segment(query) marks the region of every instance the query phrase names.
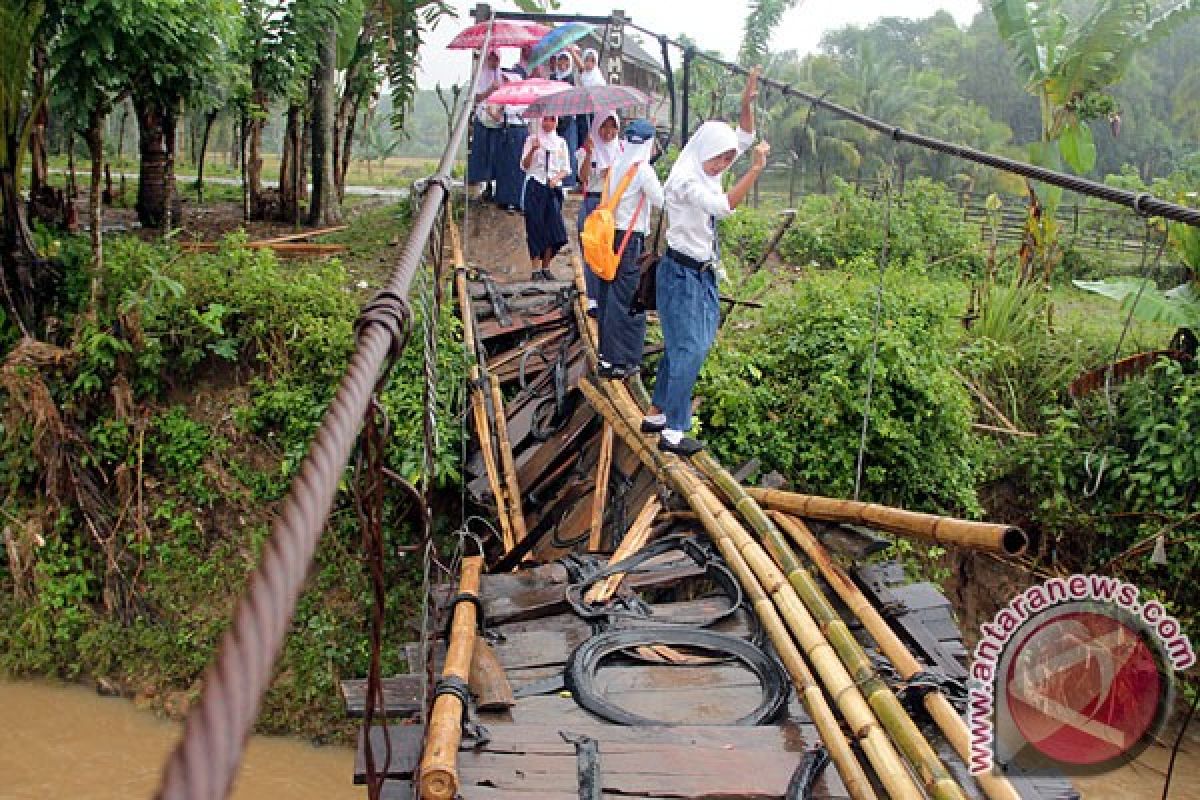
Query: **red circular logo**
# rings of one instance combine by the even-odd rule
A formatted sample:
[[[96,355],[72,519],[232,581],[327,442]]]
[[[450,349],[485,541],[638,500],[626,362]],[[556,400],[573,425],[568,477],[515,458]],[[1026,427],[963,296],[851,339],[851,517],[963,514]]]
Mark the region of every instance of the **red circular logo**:
[[[1005,675],[1005,689],[1010,717],[1027,744],[1045,757],[1062,764],[1082,767],[1095,766],[1137,753],[1144,744],[1159,718],[1168,683],[1151,648],[1141,633],[1113,616],[1082,610],[1052,616],[1018,642]]]

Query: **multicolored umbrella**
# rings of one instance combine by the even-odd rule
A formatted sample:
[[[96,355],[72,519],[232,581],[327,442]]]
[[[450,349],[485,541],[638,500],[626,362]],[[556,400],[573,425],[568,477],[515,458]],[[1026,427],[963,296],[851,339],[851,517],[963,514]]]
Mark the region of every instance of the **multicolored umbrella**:
[[[534,44],[529,61],[530,68],[539,65],[560,51],[591,33],[594,26],[578,22],[570,22],[551,30]]]
[[[591,86],[571,87],[566,91],[546,96],[530,105],[523,115],[529,118],[551,115],[558,117],[579,114],[604,114],[608,112],[649,105],[651,101],[646,94],[636,88],[620,85]]]
[[[456,35],[447,46],[448,49],[477,49],[482,47],[487,39],[489,24],[491,28],[490,47],[522,47],[535,44],[552,30],[539,23],[496,20],[491,22],[479,23],[466,28]]]
[[[504,105],[527,105],[545,97],[572,89],[571,85],[561,81],[549,80],[537,78],[531,78],[505,84],[487,97],[486,103]]]

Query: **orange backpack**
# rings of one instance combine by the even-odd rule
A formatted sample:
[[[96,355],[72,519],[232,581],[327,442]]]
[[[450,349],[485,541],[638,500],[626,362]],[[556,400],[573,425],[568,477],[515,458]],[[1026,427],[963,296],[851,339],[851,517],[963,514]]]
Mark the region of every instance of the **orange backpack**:
[[[630,166],[618,185],[614,196],[608,193],[609,182],[606,181],[600,203],[586,218],[580,237],[585,261],[597,276],[606,281],[610,281],[614,278],[633,229],[632,221],[618,251],[614,251],[615,226],[615,209],[640,166],[639,162]],[[643,196],[634,214],[633,221],[637,218],[644,201]]]

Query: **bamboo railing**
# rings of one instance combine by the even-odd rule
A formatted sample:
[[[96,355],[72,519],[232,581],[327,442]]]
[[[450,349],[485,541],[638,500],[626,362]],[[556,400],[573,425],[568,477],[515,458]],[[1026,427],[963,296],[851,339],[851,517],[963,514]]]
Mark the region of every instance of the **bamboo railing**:
[[[1018,556],[1024,553],[1029,542],[1022,529],[1012,526],[963,520],[898,509],[876,504],[748,487],[745,491],[754,500],[763,506],[792,515],[832,522],[861,525],[905,536],[913,537],[940,544],[995,551],[1010,556]]]
[[[881,651],[892,663],[903,679],[909,680],[922,673],[924,669],[875,608],[800,519],[778,512],[771,512],[771,516],[818,567],[826,581],[836,592],[851,612],[859,619],[878,645]],[[923,696],[923,704],[964,762],[969,764],[971,759],[969,736],[967,726],[946,697],[940,691],[930,691]],[[975,776],[976,781],[990,800],[1019,800],[1019,796],[1006,777],[1001,774],[989,773]]]
[[[795,643],[798,642],[849,725],[851,732],[893,800],[917,800],[923,796],[864,698],[792,588],[767,555],[709,489],[675,457],[650,449],[635,431],[642,415],[627,395],[612,382],[606,382],[605,394],[585,381],[579,385],[591,403],[615,428],[626,444],[638,454],[640,459],[686,498],[744,588],[757,585],[761,594],[771,599],[772,604],[759,603],[760,617],[778,652],[789,654],[786,662],[800,696],[828,747],[845,785],[856,787],[860,797],[870,797],[870,788],[857,761],[846,761],[848,751],[835,744],[842,735],[811,674],[804,667]]]
[[[460,698],[449,692],[437,696],[430,714],[418,776],[421,797],[427,800],[452,800],[458,792],[457,756],[461,739],[464,708]],[[454,609],[442,678],[456,679],[465,685],[469,681],[473,652],[477,634],[477,609],[472,602],[457,602]],[[482,555],[463,558],[459,594],[478,597],[483,563]]]
[[[512,521],[506,500],[506,489],[502,481],[496,459],[487,409],[487,399],[483,390],[483,374],[479,365],[470,295],[467,286],[464,272],[466,265],[457,224],[450,218],[447,223],[451,248],[452,262],[455,269],[455,285],[459,300],[464,342],[471,360],[469,373],[470,379],[470,397],[472,412],[485,470],[497,509],[497,516],[501,530],[502,543],[506,552],[512,550],[516,543]]]
[[[784,537],[758,504],[707,451],[702,451],[691,460],[721,491],[758,533],[774,561],[784,573],[832,646],[888,732],[904,754],[931,796],[939,800],[965,800],[965,795],[891,689],[877,674],[866,653],[810,575],[792,553]]]

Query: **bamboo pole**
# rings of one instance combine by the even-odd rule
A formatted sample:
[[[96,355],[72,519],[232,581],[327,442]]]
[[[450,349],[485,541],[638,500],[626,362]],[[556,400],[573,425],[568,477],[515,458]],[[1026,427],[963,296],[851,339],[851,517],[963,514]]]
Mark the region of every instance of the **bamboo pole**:
[[[473,315],[464,272],[465,260],[461,247],[458,229],[451,216],[447,221],[450,237],[452,260],[455,267],[455,285],[459,300],[463,329],[463,338],[472,361],[470,369],[470,394],[473,417],[486,473],[497,508],[497,517],[500,524],[502,542],[505,552],[512,550],[515,545],[514,535],[505,497],[504,488],[501,484],[493,446],[483,389],[482,371],[479,366]]]
[[[625,393],[611,382],[606,382],[607,396],[585,381],[579,385],[595,408],[613,422],[622,421],[620,433],[624,441],[639,454],[645,464],[686,497],[732,569],[748,567],[745,571],[736,573],[743,587],[759,583],[822,680],[889,795],[896,800],[920,800],[923,796],[860,692],[792,588],[768,556],[706,486],[685,468],[679,459],[650,448],[634,430],[641,413]],[[846,786],[867,787],[861,776],[861,766],[844,762],[836,764]],[[767,630],[780,653],[797,647],[782,625]],[[827,725],[833,714],[825,715],[818,708],[810,713],[814,720]],[[816,699],[800,682],[797,686],[805,702]],[[829,742],[837,738],[833,731],[821,730],[822,738]]]
[[[613,453],[613,429],[611,424],[605,422],[601,435],[600,450],[594,485],[593,500],[588,547],[589,551],[596,552],[600,549],[604,517]]]
[[[761,508],[709,453],[702,452],[693,457],[693,462],[720,490],[757,532],[772,557],[820,627],[821,632],[832,646],[883,725],[909,761],[929,793],[938,800],[965,800],[965,795],[895,695],[877,674],[869,658],[813,579],[792,552],[782,534]]]
[[[653,520],[662,507],[657,497],[651,496],[645,503],[619,545],[609,560],[609,564],[615,564],[638,552],[650,538]],[[626,573],[617,573],[592,586],[585,595],[585,600],[590,603],[605,602],[613,596]],[[611,425],[606,424],[611,431]]]
[[[772,490],[746,487],[745,492],[758,504],[792,515],[832,522],[856,524],[937,543],[998,552],[1010,556],[1018,556],[1024,553],[1028,542],[1025,533],[1017,527],[999,524],[969,521],[893,508],[876,504]]]
[[[452,694],[441,694],[436,698],[431,712],[418,774],[421,797],[433,800],[450,800],[456,796],[458,788],[457,755],[461,739],[462,716],[465,710],[459,697]],[[470,668],[477,632],[476,606],[469,602],[460,602],[455,604],[445,662],[442,673],[442,678],[455,678],[465,683],[469,680]],[[481,555],[463,558],[459,593],[478,596],[483,562]]]
[[[828,583],[855,616],[860,620],[879,646],[880,650],[893,664],[903,679],[910,680],[924,670],[920,664],[890,626],[858,588],[850,577],[832,557],[800,519],[773,510],[770,515],[818,567]],[[971,760],[969,736],[967,726],[942,692],[927,692],[923,698],[924,706],[965,763]],[[1019,795],[1003,774],[989,773],[974,777],[990,800],[1019,800]]]
[[[569,259],[572,265],[575,287],[577,294],[577,301],[574,305],[574,312],[581,336],[586,346],[584,348],[593,372],[597,368],[598,355],[598,328],[596,320],[587,316],[586,307],[587,296],[583,262],[574,246],[568,246]]]
[[[527,531],[522,506],[522,502],[513,453],[507,426],[507,419],[499,382],[495,374],[488,374],[500,456],[500,467],[507,495],[507,507],[510,518],[510,527],[513,533],[514,543],[518,544],[524,540]]]

